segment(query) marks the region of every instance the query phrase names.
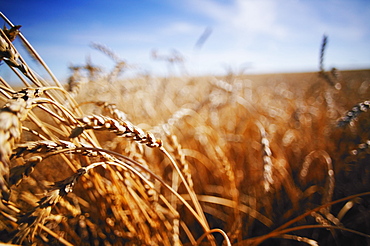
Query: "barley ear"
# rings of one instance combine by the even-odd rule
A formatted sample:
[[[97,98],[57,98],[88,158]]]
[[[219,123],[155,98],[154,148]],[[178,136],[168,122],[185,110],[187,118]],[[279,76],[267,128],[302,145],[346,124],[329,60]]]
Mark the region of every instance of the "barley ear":
[[[4,107],[0,111],[0,185],[1,197],[8,201],[9,197],[9,165],[10,161],[9,158],[11,155],[16,142],[18,142],[21,136],[22,128],[22,122],[27,116],[32,100],[29,100],[39,95],[39,91],[32,89],[27,89],[17,92],[12,98],[8,100]]]
[[[361,113],[367,112],[367,111],[370,107],[370,100],[368,100],[359,103],[353,106],[352,109],[347,112],[345,116],[341,117],[337,122],[337,127],[343,127],[347,125],[352,123]]]
[[[0,183],[1,197],[8,200],[9,196],[9,190],[8,186],[9,176],[9,165],[10,161],[9,158],[12,153],[15,143],[20,139],[21,131],[21,123],[19,118],[22,114],[22,110],[26,104],[24,100],[15,100],[7,104],[6,104],[4,108],[0,110],[0,167]]]

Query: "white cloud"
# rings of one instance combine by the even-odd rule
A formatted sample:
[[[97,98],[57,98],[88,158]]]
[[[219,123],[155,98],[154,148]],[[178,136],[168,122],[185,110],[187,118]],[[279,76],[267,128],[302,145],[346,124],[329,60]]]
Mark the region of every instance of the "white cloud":
[[[204,47],[201,56],[204,64],[207,60],[218,67],[223,62],[235,67],[248,61],[252,62],[254,70],[277,70],[281,69],[288,71],[290,66],[293,70],[316,69],[321,39],[323,34],[329,35],[330,43],[329,49],[333,53],[339,53],[351,49],[355,54],[359,43],[363,44],[369,36],[370,4],[364,4],[358,1],[343,1],[339,0],[315,1],[286,0],[282,1],[266,0],[239,0],[225,1],[207,0],[201,1],[193,0],[186,6],[193,11],[208,18],[214,31],[210,39]],[[327,56],[329,64],[331,57]],[[334,42],[341,45],[335,46]],[[362,57],[361,53],[357,54]]]
[[[202,28],[197,25],[192,24],[189,22],[182,21],[180,22],[174,22],[169,24],[169,25],[162,28],[159,28],[159,32],[162,34],[167,35],[178,35],[189,34],[193,34],[200,31],[201,29]]]
[[[236,3],[236,8],[237,10],[235,15],[231,15],[230,18],[232,24],[238,31],[242,31],[251,32],[255,34],[267,34],[277,38],[281,38],[285,36],[285,32],[284,27],[279,24],[277,17],[277,1],[246,1],[238,0]]]
[[[194,0],[191,5],[194,11],[202,13],[212,19],[216,24],[218,28],[222,28],[224,32],[233,33],[248,33],[248,35],[256,35],[265,34],[280,38],[284,37],[286,31],[284,27],[279,23],[277,18],[278,6],[279,5],[277,1],[267,0],[260,1],[252,0],[235,0],[224,3],[209,0],[203,1],[198,1]]]

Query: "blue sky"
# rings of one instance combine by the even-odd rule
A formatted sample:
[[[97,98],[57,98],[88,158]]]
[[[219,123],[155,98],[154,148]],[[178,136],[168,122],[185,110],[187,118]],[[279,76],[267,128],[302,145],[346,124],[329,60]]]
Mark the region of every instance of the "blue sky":
[[[87,56],[95,64],[107,70],[112,68],[113,62],[100,52],[90,46],[92,42],[107,46],[134,68],[127,74],[142,74],[165,75],[171,72],[185,71],[191,75],[222,74],[230,71],[239,72],[243,70],[248,73],[283,72],[317,71],[320,46],[323,34],[328,35],[329,40],[326,52],[325,63],[326,68],[336,67],[342,69],[370,68],[370,0],[177,0],[130,0],[114,1],[110,0],[50,1],[2,0],[0,9],[13,23],[22,25],[21,31],[47,63],[60,80],[64,80],[69,74],[68,65],[84,65]],[[155,60],[150,56],[154,49],[161,55],[168,55],[175,50],[185,58],[183,71],[176,66],[169,71],[166,62]],[[209,30],[208,37],[200,47],[195,45],[205,30]]]

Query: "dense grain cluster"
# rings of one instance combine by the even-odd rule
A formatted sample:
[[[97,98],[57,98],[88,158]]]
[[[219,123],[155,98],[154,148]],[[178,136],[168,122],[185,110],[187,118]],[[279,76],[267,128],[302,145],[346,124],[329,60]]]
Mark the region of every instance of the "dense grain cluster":
[[[88,62],[87,66],[71,67],[73,74],[65,87],[60,84],[20,31],[21,26],[15,26],[1,14],[7,25],[0,32],[0,57],[23,84],[23,90],[0,77],[0,88],[2,107],[0,111],[0,242],[27,245],[297,245],[370,245],[370,166],[370,122],[368,113],[370,94],[370,71],[323,71],[324,53],[328,40],[324,37],[320,53],[320,70],[316,73],[268,75],[229,75],[224,77],[184,78],[157,78],[145,76],[129,80],[119,80],[119,73],[130,67],[105,46],[93,44],[94,48],[108,55],[117,65],[106,75]],[[17,39],[26,45],[30,53],[50,75],[52,82],[36,75],[15,46]]]

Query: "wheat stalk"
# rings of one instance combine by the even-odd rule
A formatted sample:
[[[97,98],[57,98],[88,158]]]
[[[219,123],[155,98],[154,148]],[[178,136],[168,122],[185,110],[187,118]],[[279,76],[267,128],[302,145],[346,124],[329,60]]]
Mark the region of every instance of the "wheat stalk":
[[[267,135],[265,129],[260,122],[259,124],[257,124],[260,131],[261,137],[261,142],[263,154],[262,155],[264,166],[263,165],[264,170],[263,174],[264,178],[264,188],[266,192],[269,192],[271,188],[271,185],[273,185],[274,181],[272,174],[273,164],[271,158],[272,154],[271,150],[269,146],[269,140],[267,139]]]
[[[11,154],[16,142],[18,142],[21,136],[22,128],[22,122],[26,119],[28,112],[32,106],[32,100],[40,95],[40,91],[36,89],[28,89],[17,92],[12,98],[8,100],[4,107],[0,111],[0,147],[1,145],[0,154],[0,186],[2,197],[8,200],[9,196],[8,182],[9,176],[9,158]]]
[[[347,125],[352,123],[361,113],[366,112],[370,107],[370,101],[364,101],[362,102],[361,102],[352,107],[352,109],[347,112],[345,116],[344,116],[338,120],[337,125],[339,127],[343,127]]]
[[[74,138],[79,136],[85,129],[103,130],[107,130],[114,133],[119,136],[127,138],[132,138],[133,140],[143,144],[145,144],[149,147],[161,147],[163,142],[159,139],[156,139],[153,134],[149,132],[145,133],[142,129],[135,126],[130,122],[126,120],[127,121],[118,120],[105,116],[91,115],[93,116],[86,116],[81,119],[77,119],[80,124],[71,132],[70,138]]]

